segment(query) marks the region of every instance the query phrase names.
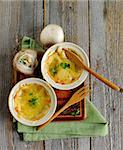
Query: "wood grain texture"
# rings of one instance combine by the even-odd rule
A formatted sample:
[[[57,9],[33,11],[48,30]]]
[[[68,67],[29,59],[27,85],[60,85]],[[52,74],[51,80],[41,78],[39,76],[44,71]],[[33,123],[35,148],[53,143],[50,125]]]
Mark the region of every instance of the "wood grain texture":
[[[103,75],[115,83],[123,85],[123,82],[121,72],[123,60],[121,60],[121,54],[123,57],[120,47],[121,40],[120,33],[122,32],[120,28],[123,24],[121,22],[121,16],[123,8],[119,2],[113,1],[100,1],[102,2],[98,3],[95,1],[91,1],[90,4],[90,10],[91,14],[90,18],[90,46],[91,54],[90,52],[91,64],[92,68],[96,70],[99,73]],[[122,116],[121,110],[121,104],[123,99],[121,94],[111,89],[104,85],[96,79],[92,77],[91,82],[93,86],[93,90],[92,99],[94,103],[101,113],[106,117],[108,122],[109,122],[109,135],[105,137],[97,138],[92,138],[91,144],[92,150],[99,150],[97,149],[104,150],[120,150],[122,149],[121,145],[122,141],[121,133],[122,135],[121,126],[122,124],[120,116]]]
[[[18,39],[23,36],[26,35],[36,39],[38,41],[39,41],[39,37],[41,30],[43,27],[43,2],[42,0],[40,1],[20,1],[19,17],[19,22]],[[20,138],[16,132],[15,130],[14,135],[14,145],[15,149],[19,150],[23,150],[27,149],[32,150],[43,150],[44,148],[43,141],[37,142],[26,142],[20,141]],[[13,2],[14,4],[16,3],[14,2]]]
[[[119,75],[118,82],[122,84],[122,88],[123,86],[123,74],[122,76],[123,72],[123,2],[119,2],[117,5],[118,14],[118,18],[119,34],[119,42],[118,53],[119,53],[118,57],[117,61],[118,59],[118,66],[119,72],[118,77]],[[120,134],[118,131],[118,135],[120,138],[119,137],[120,143],[120,147],[122,150],[123,146],[123,129],[122,131],[123,127],[123,94],[121,95],[120,95],[118,100],[120,101],[120,105],[119,110],[120,108],[120,113],[118,113],[120,124],[120,130],[119,128]],[[116,103],[115,104],[116,106]]]
[[[123,76],[121,75],[123,72],[119,71],[122,69],[123,69],[123,59],[121,59],[121,56],[123,56],[123,50],[121,53],[121,50],[123,47],[120,46],[122,38],[120,35],[123,31],[121,31],[121,27],[123,27],[123,24],[121,20],[121,16],[123,13],[123,3],[120,3],[116,1],[115,2],[109,3],[107,3],[107,10],[108,8],[107,15],[106,27],[107,35],[106,33],[107,39],[107,55],[108,67],[110,78],[112,81],[116,83],[116,82],[123,86]],[[121,127],[122,123],[120,118],[123,114],[123,113],[121,113],[122,108],[121,106],[123,99],[123,95],[122,95],[119,93],[114,91],[110,91],[110,97],[109,102],[110,110],[108,114],[110,116],[109,120],[110,125],[109,126],[110,132],[109,137],[110,135],[110,144],[111,149],[122,149],[123,147],[121,147],[122,141],[123,140],[121,136],[122,134],[122,129]]]
[[[40,150],[38,149],[42,150],[44,149],[43,142],[24,142],[20,141],[20,139],[16,131],[13,131],[12,124],[12,118],[10,118],[10,114],[7,108],[7,98],[11,87],[12,71],[12,65],[11,67],[12,61],[13,55],[14,55],[16,51],[15,49],[18,44],[19,39],[24,35],[26,35],[37,38],[39,35],[41,28],[43,24],[43,15],[42,10],[43,12],[42,5],[43,1],[30,1],[32,2],[26,1],[0,1],[0,34],[2,38],[0,40],[0,66],[2,70],[0,72],[0,99],[0,103],[2,107],[0,110],[0,133],[1,131],[0,138],[0,150],[14,150],[12,149],[21,150],[30,149]],[[40,18],[37,17],[39,16]]]
[[[76,1],[78,0],[71,1],[67,1],[62,0],[58,1],[49,1],[49,5],[46,6],[46,16],[47,20],[46,24],[52,23],[61,25],[65,33],[65,41],[69,41],[78,44],[83,47],[88,54],[89,52],[89,48],[88,23],[88,2],[86,1]],[[45,141],[45,149],[48,150],[86,150],[84,149],[89,150],[90,148],[90,138],[86,138],[84,139],[73,139],[55,140]]]
[[[12,56],[14,47],[16,44],[15,40],[14,40],[16,35],[16,25],[12,17],[11,16],[12,11],[12,7],[11,3],[5,2],[0,2],[1,9],[0,10],[0,33],[1,37],[0,44],[0,65],[1,69],[0,74],[0,107],[1,105],[0,112],[0,149],[4,150],[8,149],[12,150],[14,145],[13,140],[12,119],[11,121],[10,116],[10,114],[7,107],[7,97],[9,93],[9,89],[11,88],[11,74],[12,74],[11,70]],[[12,33],[12,28],[13,28],[15,27],[13,34]],[[14,14],[13,17],[16,17],[16,14]],[[11,21],[13,21],[13,25],[12,26]],[[17,10],[18,9],[14,10],[17,11]],[[14,6],[13,7],[14,9]]]
[[[87,53],[90,57],[91,66],[94,70],[103,75],[115,83],[117,83],[123,87],[123,17],[123,1],[117,0],[103,0],[99,1],[91,0],[86,1],[82,0],[44,0],[35,0],[27,1],[29,0],[17,1],[5,1],[1,0],[0,3],[0,55],[0,106],[2,106],[0,110],[0,150],[62,150],[122,150],[123,148],[123,95],[117,92],[112,90],[93,77],[90,78],[90,82],[92,83],[93,91],[91,99],[102,114],[106,117],[109,124],[109,135],[105,137],[90,138],[51,140],[36,142],[22,142],[19,137],[17,133],[12,126],[12,119],[9,112],[7,108],[7,99],[9,92],[11,88],[12,70],[11,65],[13,56],[16,52],[15,48],[17,47],[19,41],[23,35],[27,35],[32,37],[39,41],[39,37],[41,29],[47,24],[51,23],[55,23],[61,25],[65,32],[65,40],[68,41],[73,42],[81,46]]]
[[[108,63],[106,59],[106,55],[107,51],[106,46],[106,24],[104,16],[104,11],[106,11],[104,1],[98,3],[95,1],[90,1],[90,58],[91,66],[97,73],[101,74],[110,79],[109,77],[107,65]],[[93,89],[92,97],[91,98],[93,102],[102,114],[103,114],[106,118],[107,114],[106,110],[109,110],[109,91],[108,93],[109,88],[103,84],[98,80],[94,77],[92,75],[91,80],[91,82]],[[96,138],[92,138],[91,145],[92,150],[99,150],[97,149],[104,150],[109,150],[110,148],[109,140],[106,136],[106,138],[100,137],[102,138],[98,137]],[[106,13],[105,16],[106,18]]]

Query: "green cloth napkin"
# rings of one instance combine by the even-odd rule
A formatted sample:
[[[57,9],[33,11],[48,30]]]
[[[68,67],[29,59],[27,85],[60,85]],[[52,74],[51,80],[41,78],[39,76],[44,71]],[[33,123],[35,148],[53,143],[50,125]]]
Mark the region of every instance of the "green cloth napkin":
[[[24,141],[35,141],[52,139],[56,139],[76,137],[83,137],[104,136],[108,134],[108,124],[106,120],[105,119],[91,102],[87,99],[86,102],[86,109],[87,117],[85,120],[79,121],[58,122],[53,122],[51,123],[42,130],[38,131],[36,131],[36,128],[23,125],[21,123],[17,122],[17,130],[19,134],[20,132],[22,136]],[[23,37],[21,47],[25,49],[28,48],[32,48],[36,50],[38,47],[41,50],[40,46],[36,44],[35,40],[32,39],[28,37]]]
[[[21,48],[24,49],[33,49],[37,51],[43,51],[44,52],[43,48],[42,48],[38,42],[35,42],[35,40],[26,36],[24,36],[21,42]]]

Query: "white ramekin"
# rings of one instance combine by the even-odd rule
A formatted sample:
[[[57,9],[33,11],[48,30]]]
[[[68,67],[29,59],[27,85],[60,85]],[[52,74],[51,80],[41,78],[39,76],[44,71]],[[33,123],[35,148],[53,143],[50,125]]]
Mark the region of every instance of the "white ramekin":
[[[73,43],[67,42],[62,42],[64,43],[59,43],[52,46],[47,50],[43,56],[41,63],[41,71],[44,79],[53,87],[57,89],[66,90],[68,90],[73,89],[77,87],[84,82],[88,75],[88,72],[85,70],[84,70],[79,78],[74,82],[70,84],[63,84],[65,85],[57,83],[53,80],[52,80],[48,74],[46,67],[46,63],[45,63],[47,60],[48,56],[55,52],[55,51],[58,47],[69,48],[73,49],[81,58],[82,56],[82,58],[87,66],[89,67],[89,61],[88,57],[86,53],[82,48],[77,45]]]
[[[37,126],[43,124],[49,120],[54,113],[56,109],[57,104],[57,100],[56,95],[52,87],[46,82],[41,79],[37,78],[29,78],[22,80],[15,85],[12,89],[9,96],[8,101],[8,103],[9,109],[14,118],[21,123],[25,125],[32,126]],[[15,111],[14,104],[14,97],[16,93],[20,86],[25,84],[29,84],[30,83],[35,83],[43,86],[48,92],[51,98],[51,104],[50,109],[46,115],[42,118],[38,120],[34,121],[27,120],[23,118],[19,118],[17,112]]]

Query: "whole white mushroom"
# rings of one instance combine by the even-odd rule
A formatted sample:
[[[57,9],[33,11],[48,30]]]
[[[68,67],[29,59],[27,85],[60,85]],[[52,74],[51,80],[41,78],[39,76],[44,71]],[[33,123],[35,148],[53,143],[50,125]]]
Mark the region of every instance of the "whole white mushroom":
[[[62,27],[58,25],[54,24],[50,24],[46,26],[42,31],[40,35],[40,40],[43,45],[47,47],[48,47],[54,44],[59,43],[64,41],[64,33]]]

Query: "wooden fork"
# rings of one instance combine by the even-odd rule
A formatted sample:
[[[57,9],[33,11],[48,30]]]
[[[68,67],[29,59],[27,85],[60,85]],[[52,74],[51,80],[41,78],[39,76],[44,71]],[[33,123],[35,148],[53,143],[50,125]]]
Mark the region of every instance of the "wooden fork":
[[[74,104],[79,102],[85,98],[89,92],[90,91],[88,86],[86,85],[84,86],[74,93],[68,102],[59,110],[45,123],[44,124],[37,127],[37,130],[43,129],[45,127],[54,119],[62,112],[69,107]]]

